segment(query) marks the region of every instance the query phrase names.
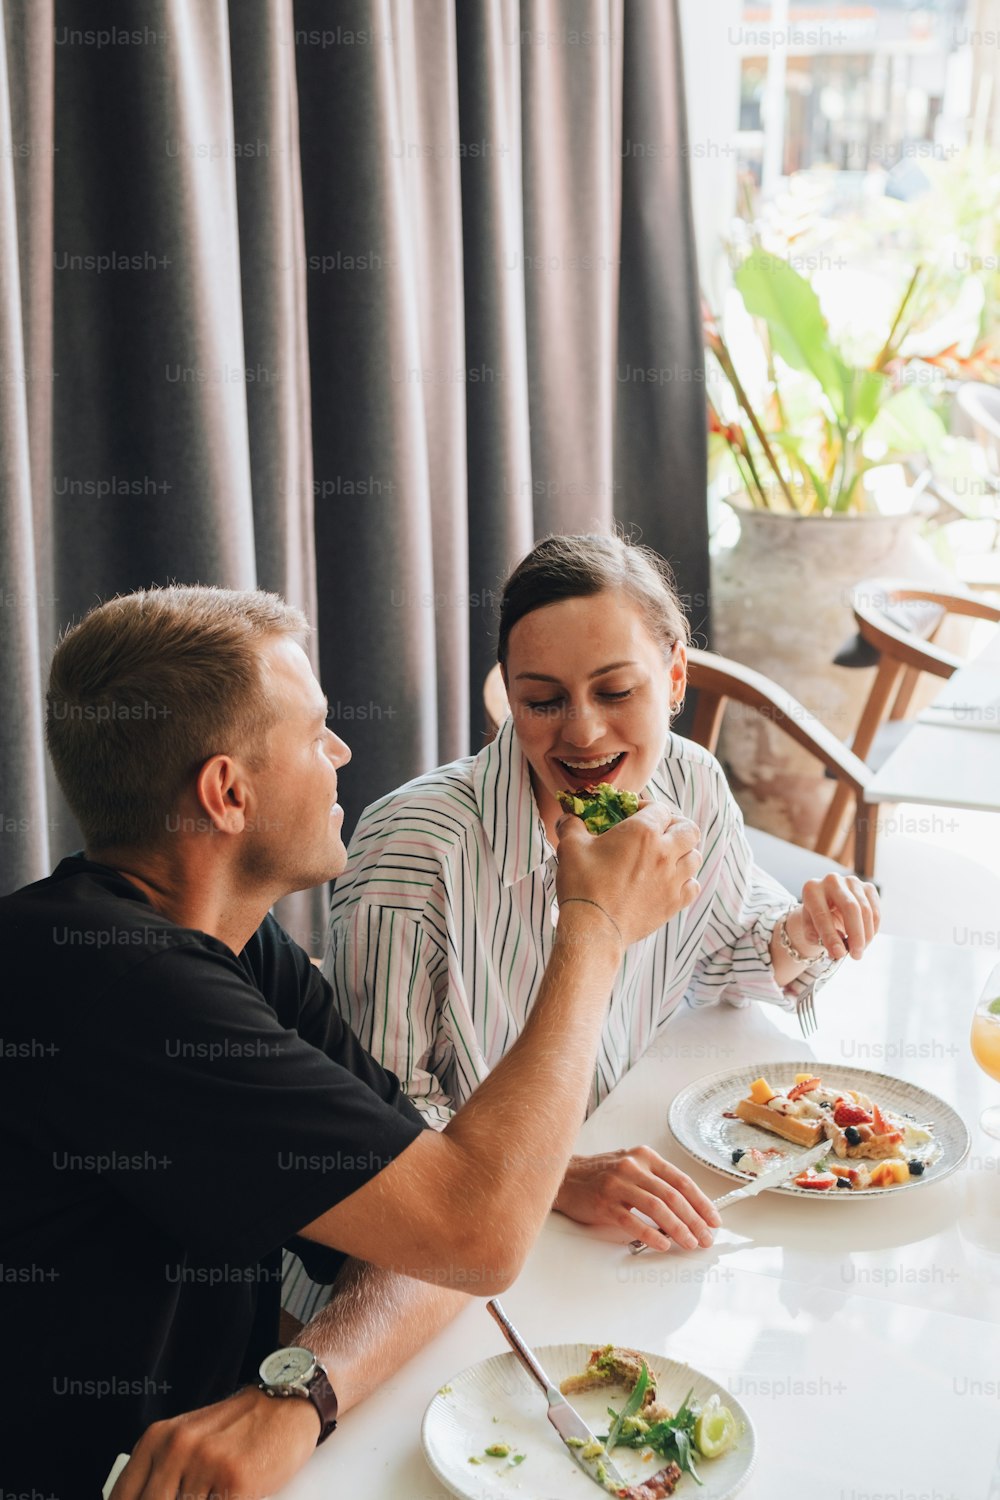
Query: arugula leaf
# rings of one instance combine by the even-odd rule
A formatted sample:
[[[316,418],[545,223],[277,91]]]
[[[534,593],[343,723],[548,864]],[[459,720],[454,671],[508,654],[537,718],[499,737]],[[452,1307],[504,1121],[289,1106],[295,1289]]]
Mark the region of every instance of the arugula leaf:
[[[695,1469],[692,1456],[694,1449],[693,1440],[685,1429],[678,1429],[675,1433],[675,1440],[677,1451],[677,1463],[682,1470],[688,1472],[700,1486],[703,1482]]]
[[[615,1439],[620,1446],[632,1448],[649,1448],[661,1455],[664,1459],[676,1461],[682,1471],[689,1473],[699,1485],[703,1483],[695,1467],[694,1459],[698,1451],[694,1441],[694,1430],[701,1408],[697,1402],[692,1404],[693,1387],[687,1394],[675,1415],[649,1425],[644,1432],[618,1432]],[[633,1413],[626,1408],[615,1420],[617,1426],[625,1422]],[[609,1408],[609,1414],[615,1416],[614,1410]],[[609,1434],[608,1447],[610,1451],[610,1434]]]
[[[608,1435],[605,1445],[606,1450],[609,1454],[619,1441],[625,1421],[636,1414],[641,1408],[649,1383],[649,1372],[646,1364],[643,1360],[640,1377],[621,1412],[616,1416]]]

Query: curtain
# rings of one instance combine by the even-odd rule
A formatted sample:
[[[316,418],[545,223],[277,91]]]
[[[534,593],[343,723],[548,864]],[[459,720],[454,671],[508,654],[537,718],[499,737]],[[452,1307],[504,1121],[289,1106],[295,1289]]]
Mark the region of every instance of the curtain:
[[[314,661],[354,760],[341,779],[349,825],[374,796],[481,743],[480,687],[492,658],[498,588],[509,566],[542,534],[623,524],[672,560],[698,626],[707,622],[704,401],[678,19],[674,0],[229,0],[3,0],[0,56],[0,442],[3,621],[0,644],[8,710],[0,720],[3,890],[38,877],[80,840],[45,766],[41,712],[47,661],[59,630],[107,595],[169,580],[277,589],[315,622]],[[313,951],[322,940],[322,894],[283,913]]]

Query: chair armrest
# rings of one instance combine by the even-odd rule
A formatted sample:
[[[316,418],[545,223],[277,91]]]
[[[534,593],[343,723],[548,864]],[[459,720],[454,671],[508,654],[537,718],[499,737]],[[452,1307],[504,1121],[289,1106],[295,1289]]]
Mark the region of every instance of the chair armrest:
[[[862,799],[873,775],[869,767],[849,750],[814,714],[789,693],[762,674],[744,665],[712,653],[690,648],[688,652],[688,681],[695,689],[717,698],[739,702],[763,714],[821,762],[827,770]]]

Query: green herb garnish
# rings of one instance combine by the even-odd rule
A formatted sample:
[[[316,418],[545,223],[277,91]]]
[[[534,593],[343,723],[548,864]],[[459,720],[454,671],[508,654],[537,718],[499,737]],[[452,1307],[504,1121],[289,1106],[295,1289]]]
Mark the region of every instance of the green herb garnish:
[[[556,794],[563,810],[580,817],[591,834],[600,834],[638,812],[639,796],[634,792],[621,790],[606,782],[577,793],[563,791]]]
[[[614,1417],[619,1430],[615,1440],[618,1446],[633,1448],[650,1448],[668,1460],[676,1462],[683,1471],[689,1473],[699,1485],[703,1482],[694,1467],[693,1456],[698,1453],[693,1431],[700,1412],[698,1404],[690,1405],[693,1388],[689,1391],[680,1408],[672,1418],[648,1424],[635,1423],[635,1430],[630,1430],[626,1424],[635,1414],[635,1408],[630,1410],[636,1391],[640,1389],[641,1380],[619,1417],[609,1407],[609,1414]],[[610,1432],[607,1445],[610,1451],[612,1436]]]
[[[643,1360],[641,1373],[625,1406],[617,1417],[609,1408],[609,1413],[615,1418],[605,1443],[606,1450],[609,1454],[621,1438],[624,1424],[640,1410],[649,1384],[649,1372],[646,1364]]]

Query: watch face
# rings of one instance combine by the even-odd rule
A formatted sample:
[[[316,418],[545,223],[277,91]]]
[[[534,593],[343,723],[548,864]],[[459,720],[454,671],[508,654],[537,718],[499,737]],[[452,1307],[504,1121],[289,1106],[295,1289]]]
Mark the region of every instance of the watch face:
[[[315,1357],[311,1351],[297,1346],[291,1346],[273,1352],[264,1359],[259,1370],[260,1379],[265,1385],[272,1386],[298,1385],[304,1383],[314,1372],[316,1365]]]

